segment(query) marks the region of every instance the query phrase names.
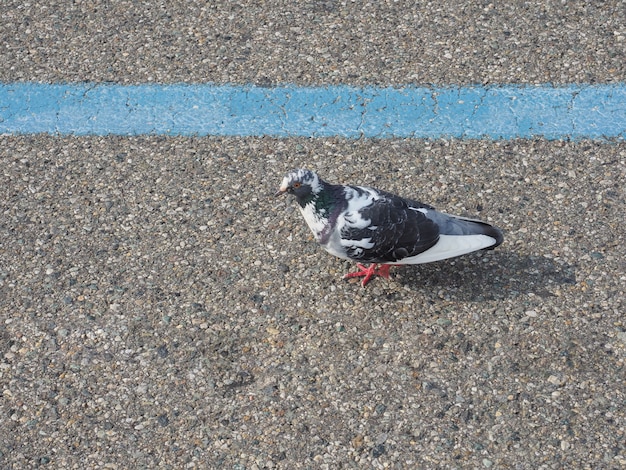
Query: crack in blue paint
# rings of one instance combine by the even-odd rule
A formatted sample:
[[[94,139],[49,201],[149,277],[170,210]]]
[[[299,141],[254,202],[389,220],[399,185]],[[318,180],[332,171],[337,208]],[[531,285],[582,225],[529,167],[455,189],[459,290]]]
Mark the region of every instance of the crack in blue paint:
[[[535,86],[503,85],[455,87],[355,87],[351,86],[299,87],[294,85],[266,88],[251,85],[179,84],[162,85],[70,84],[0,83],[0,134],[46,133],[64,135],[180,135],[263,136],[290,137],[301,136],[330,137],[422,138],[505,139],[520,138],[624,140],[626,133],[626,84],[599,85]]]

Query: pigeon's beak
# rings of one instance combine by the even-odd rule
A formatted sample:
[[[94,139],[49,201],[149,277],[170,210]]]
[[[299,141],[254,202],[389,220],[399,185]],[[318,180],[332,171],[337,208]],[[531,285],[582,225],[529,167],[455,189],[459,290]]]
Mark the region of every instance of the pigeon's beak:
[[[287,185],[281,185],[277,192],[273,195],[276,197],[280,196],[283,194],[287,193],[288,188]]]

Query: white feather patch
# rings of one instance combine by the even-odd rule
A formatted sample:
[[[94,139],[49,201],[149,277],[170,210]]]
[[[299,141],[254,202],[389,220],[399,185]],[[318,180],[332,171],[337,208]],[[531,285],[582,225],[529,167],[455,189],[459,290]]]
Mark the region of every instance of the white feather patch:
[[[320,241],[321,236],[322,232],[326,227],[328,223],[328,219],[325,217],[320,217],[318,213],[316,213],[314,203],[309,203],[304,206],[299,208],[307,224],[318,242]]]
[[[346,198],[348,202],[348,206],[339,221],[338,229],[341,230],[345,226],[358,229],[369,228],[373,230],[378,227],[371,226],[371,219],[365,219],[361,216],[360,211],[367,207],[380,198],[379,194],[374,189],[363,187],[359,187],[365,194],[361,194],[351,187],[345,187],[344,189]]]
[[[342,246],[349,247],[357,247],[365,249],[371,249],[374,245],[373,241],[372,243],[370,238],[364,238],[360,240],[351,240],[341,239],[340,243],[341,243]]]
[[[364,192],[360,193],[352,187],[344,187],[345,195],[348,205],[342,214],[338,217],[336,225],[327,242],[323,247],[328,252],[338,257],[345,259],[350,259],[346,253],[348,247],[352,247],[354,256],[358,256],[365,249],[371,249],[374,245],[369,236],[360,240],[345,240],[340,237],[341,230],[345,227],[351,228],[362,229],[368,228],[373,231],[379,227],[371,226],[371,220],[362,218],[360,211],[364,208],[371,205],[374,201],[380,198],[380,195],[374,190],[370,188],[359,188]],[[320,227],[318,220],[308,221],[314,217],[313,213],[307,214],[303,211],[303,214],[309,225],[315,233],[314,226]]]

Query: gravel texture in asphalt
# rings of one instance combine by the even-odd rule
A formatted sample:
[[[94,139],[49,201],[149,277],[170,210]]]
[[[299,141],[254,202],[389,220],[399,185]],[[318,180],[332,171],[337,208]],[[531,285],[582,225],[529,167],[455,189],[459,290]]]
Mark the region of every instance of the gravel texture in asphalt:
[[[473,1],[422,2],[392,1],[353,2],[327,1],[284,2],[275,0],[233,2],[226,0],[208,2],[114,1],[77,2],[4,0],[0,9],[3,66],[0,70],[0,80],[156,82],[234,82],[267,85],[289,82],[304,84],[350,83],[355,84],[389,84],[556,83],[623,82],[626,42],[626,4],[624,0],[499,2]]]
[[[626,469],[626,334],[624,292],[626,281],[626,146],[623,142],[471,141],[132,137],[65,137],[40,135],[0,137],[0,468],[173,468],[257,469],[412,468]],[[96,2],[3,2],[0,6],[0,81],[190,82],[331,84],[606,83],[626,81],[626,2],[462,2],[407,4],[400,2],[239,2]],[[495,250],[429,265],[393,268],[391,280],[375,279],[366,288],[340,277],[354,266],[317,248],[292,199],[272,197],[285,171],[303,165],[330,181],[369,185],[419,199],[447,212],[485,219],[505,230],[505,243]]]
[[[270,468],[326,468],[372,466],[376,468],[581,468],[619,468],[626,465],[624,399],[626,332],[623,316],[626,149],[619,145],[525,141],[496,143],[468,142],[143,138],[61,138],[43,136],[2,138],[0,277],[3,411],[0,453],[4,468],[25,468],[48,462],[55,468],[149,467]],[[426,200],[443,210],[490,220],[505,230],[506,242],[496,250],[429,265],[396,268],[390,280],[376,278],[365,288],[340,276],[355,267],[318,249],[292,200],[272,197],[284,170],[305,164],[331,180],[373,185]]]

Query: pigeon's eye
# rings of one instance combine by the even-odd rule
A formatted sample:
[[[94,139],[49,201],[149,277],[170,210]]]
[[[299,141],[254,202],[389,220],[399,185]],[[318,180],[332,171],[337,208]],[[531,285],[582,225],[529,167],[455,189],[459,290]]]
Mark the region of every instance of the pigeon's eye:
[[[302,184],[300,182],[297,182],[293,183],[292,187],[293,189],[297,189],[301,187]]]

